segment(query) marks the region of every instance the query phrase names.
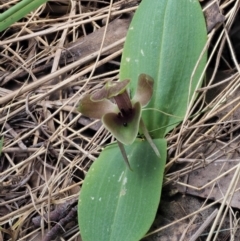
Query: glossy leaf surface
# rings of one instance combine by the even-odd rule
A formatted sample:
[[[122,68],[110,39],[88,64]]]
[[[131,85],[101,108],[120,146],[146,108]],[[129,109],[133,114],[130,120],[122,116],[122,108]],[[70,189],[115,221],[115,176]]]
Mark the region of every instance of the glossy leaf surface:
[[[206,54],[202,59],[192,81],[191,77],[194,68],[207,40],[206,26],[202,10],[197,0],[143,0],[134,16],[127,35],[122,58],[120,72],[120,79],[122,80],[127,78],[131,79],[130,85],[131,95],[134,96],[139,74],[144,73],[150,75],[154,80],[154,91],[152,99],[146,108],[151,108],[153,109],[143,111],[143,119],[153,138],[163,138],[166,134],[183,120],[185,114],[190,100],[194,92],[206,62]]]
[[[125,147],[133,171],[129,170],[125,163],[118,147],[116,144],[110,146],[103,150],[99,157],[92,165],[86,177],[80,194],[78,210],[78,216],[81,234],[84,241],[139,241],[147,231],[154,220],[160,199],[163,177],[164,168],[166,160],[166,140],[163,139],[153,140],[161,154],[160,160],[154,152],[147,141],[138,140],[131,145]]]

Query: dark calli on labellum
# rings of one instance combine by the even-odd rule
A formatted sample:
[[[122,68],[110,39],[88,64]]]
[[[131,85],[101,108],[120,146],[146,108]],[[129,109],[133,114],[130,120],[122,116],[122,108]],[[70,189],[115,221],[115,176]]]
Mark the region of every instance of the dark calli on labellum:
[[[131,100],[127,88],[127,87],[130,82],[128,79],[116,82],[109,82],[101,89],[91,94],[85,94],[81,100],[78,109],[82,114],[91,118],[101,119],[103,124],[107,130],[109,130],[117,140],[124,159],[129,167],[130,167],[123,145],[128,145],[133,143],[137,136],[140,127],[143,133],[157,155],[160,156],[159,152],[152,140],[142,120],[141,115],[142,107],[146,106],[152,97],[154,80],[148,74],[140,74],[136,92],[133,98]]]

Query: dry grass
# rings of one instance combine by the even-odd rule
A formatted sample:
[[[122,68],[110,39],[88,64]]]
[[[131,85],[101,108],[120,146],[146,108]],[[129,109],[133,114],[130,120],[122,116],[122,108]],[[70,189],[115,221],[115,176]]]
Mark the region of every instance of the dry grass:
[[[136,0],[113,1],[112,5],[107,1],[76,1],[60,0],[51,2],[48,6],[43,6],[29,15],[21,22],[15,24],[11,29],[0,35],[0,102],[1,106],[0,111],[1,135],[5,136],[0,165],[0,223],[1,227],[0,240],[41,240],[59,220],[49,221],[54,214],[52,210],[58,210],[57,217],[62,211],[76,216],[75,206],[84,177],[92,163],[100,153],[102,147],[113,138],[98,122],[85,119],[75,109],[81,95],[90,89],[97,88],[110,79],[118,79],[119,65],[124,35],[107,44],[103,43],[109,36],[105,30],[98,36],[98,29],[104,24],[124,13],[132,13],[136,8]],[[170,158],[166,166],[166,184],[176,183],[191,188],[195,188],[179,179],[194,171],[221,158],[232,159],[231,153],[239,147],[239,97],[240,71],[233,48],[231,27],[235,20],[240,1],[224,0],[220,6],[226,18],[226,25],[219,30],[213,29],[209,34],[208,46],[210,46],[208,69],[213,69],[205,87],[200,89],[197,103],[189,110],[183,123],[167,137]],[[234,240],[234,231],[238,226],[236,213],[229,204],[229,196],[225,195],[217,213],[210,221],[212,227],[207,236],[198,240],[217,240],[218,234],[213,233],[220,218],[224,220],[226,215],[220,215],[225,211],[230,216],[229,229],[229,240]],[[66,223],[62,223],[65,232],[60,240],[81,240],[76,220],[69,216]],[[71,43],[81,38],[79,44],[89,40],[94,45],[90,37],[91,32],[95,32],[94,40],[98,42],[97,49],[93,47],[83,54],[71,49]],[[175,222],[181,222],[187,219],[189,223],[194,222],[194,217],[214,204],[203,203],[202,207]],[[240,163],[234,167],[235,173],[233,181],[229,185],[229,195],[236,190],[239,177]],[[223,65],[230,73],[220,82],[214,82]],[[43,220],[35,226],[31,218],[43,217],[47,224],[45,226]],[[153,234],[175,224],[171,223],[166,226],[155,229]],[[7,7],[15,2],[0,1],[1,5]],[[226,46],[229,50],[229,60],[223,53]],[[186,228],[180,240],[187,240],[185,235],[190,227]],[[196,240],[202,234],[195,233]],[[206,185],[212,185],[214,180]],[[193,118],[188,117],[195,113]]]

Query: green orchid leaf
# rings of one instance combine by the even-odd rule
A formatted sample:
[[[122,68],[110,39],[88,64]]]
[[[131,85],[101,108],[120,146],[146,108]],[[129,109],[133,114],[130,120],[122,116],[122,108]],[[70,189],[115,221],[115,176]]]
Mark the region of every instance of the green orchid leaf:
[[[138,133],[141,114],[141,106],[139,102],[136,102],[133,107],[132,109],[127,112],[124,112],[124,116],[120,113],[117,114],[113,113],[108,113],[103,116],[102,121],[104,125],[113,135],[117,140],[126,145],[132,144],[136,138]]]
[[[158,158],[150,146],[148,142],[144,141],[138,140],[131,145],[126,147],[126,152],[129,158],[132,171],[127,167],[123,161],[120,150],[116,144],[110,146],[103,150],[99,157],[92,165],[85,179],[81,190],[78,207],[78,217],[81,234],[83,241],[137,241],[141,239],[148,230],[155,217],[161,194],[164,168],[166,160],[166,140],[162,139],[154,140],[154,141],[161,153],[161,158]]]
[[[162,138],[179,123],[183,120],[185,114],[195,90],[201,82],[200,77],[203,71],[206,61],[206,53],[202,58],[192,78],[193,71],[203,49],[207,39],[206,25],[200,4],[197,0],[189,1],[191,0],[143,0],[135,14],[129,29],[124,47],[121,63],[120,72],[120,79],[131,78],[130,87],[130,93],[134,95],[137,84],[138,74],[145,73],[149,75],[154,79],[154,91],[153,96],[147,107],[143,112],[143,119],[149,131],[154,138]]]
[[[118,113],[117,110],[118,110],[117,106],[110,101],[106,99],[101,100],[103,101],[96,102],[92,101],[91,98],[91,94],[85,94],[80,101],[78,108],[78,111],[82,113],[84,115],[91,118],[100,119],[107,113],[111,112],[114,113]]]
[[[16,22],[32,11],[34,10],[43,4],[47,2],[47,0],[22,0],[22,1],[18,3],[1,14],[0,15],[0,31],[2,31],[9,27],[12,24]]]
[[[149,75],[144,74],[140,74],[138,79],[138,83],[136,92],[132,100],[134,102],[140,102],[142,107],[146,106],[149,102],[151,98],[153,93],[153,89],[154,81]]]

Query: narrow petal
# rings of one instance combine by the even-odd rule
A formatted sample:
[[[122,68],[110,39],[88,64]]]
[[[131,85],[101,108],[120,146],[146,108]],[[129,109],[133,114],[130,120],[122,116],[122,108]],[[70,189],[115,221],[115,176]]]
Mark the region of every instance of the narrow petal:
[[[142,106],[142,107],[146,106],[149,102],[152,96],[153,92],[153,86],[154,82],[153,78],[146,74],[140,74],[140,75],[138,79],[138,84],[136,92],[132,100],[134,101],[132,102],[140,102]]]
[[[94,93],[92,94],[91,99],[93,101],[100,101],[107,98],[111,98],[115,96],[120,94],[125,91],[126,88],[130,81],[131,80],[126,79],[126,80],[115,82],[108,82],[102,89],[98,90]]]
[[[117,140],[126,145],[132,144],[136,138],[139,129],[139,125],[141,114],[141,105],[139,102],[135,103],[131,112],[126,113],[123,117],[120,112],[119,114],[113,113],[108,113],[103,116],[102,121],[104,125],[113,135]]]
[[[124,160],[127,166],[130,170],[132,170],[127,156],[125,149],[123,144],[117,140],[118,145]]]
[[[141,117],[140,122],[140,128],[143,132],[144,135],[146,139],[149,143],[156,154],[159,158],[161,157],[158,149],[152,139]]]
[[[91,100],[91,95],[89,94],[87,94],[83,96],[83,97],[80,101],[78,108],[78,111],[82,113],[84,115],[91,118],[100,119],[106,114],[109,113],[117,113],[118,108],[117,107],[117,106],[110,101],[106,99],[103,100],[98,102],[95,102]]]

